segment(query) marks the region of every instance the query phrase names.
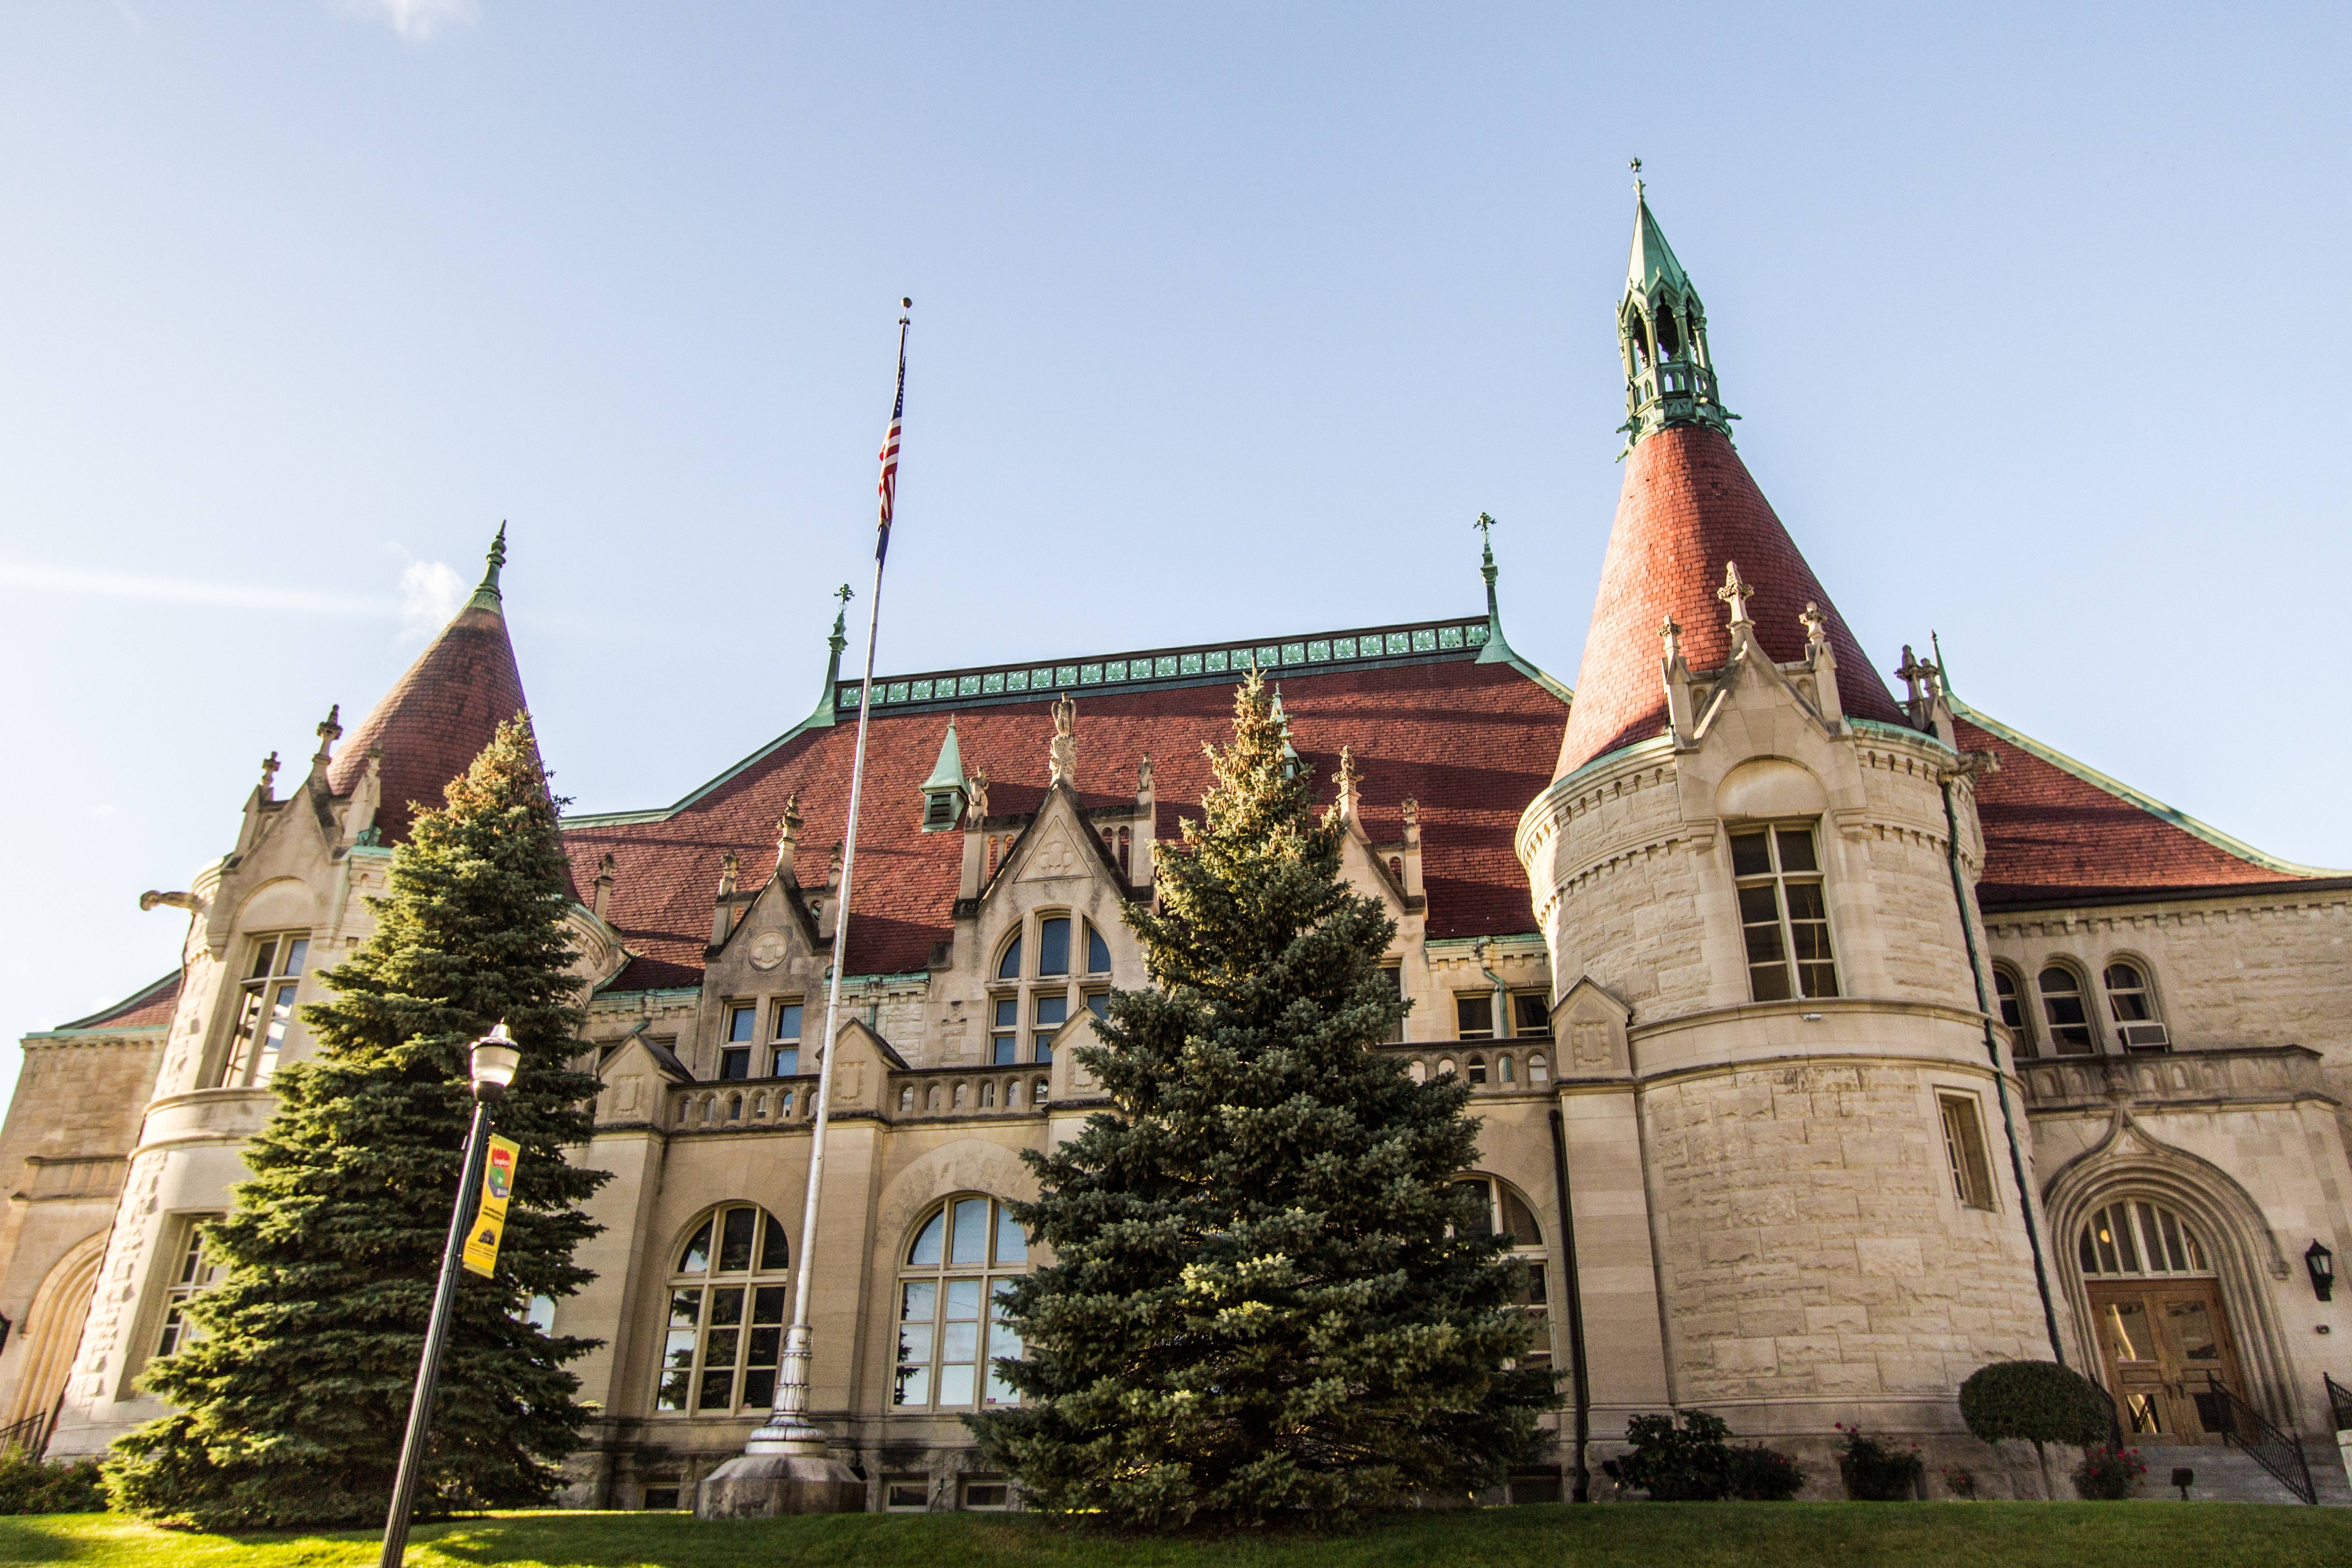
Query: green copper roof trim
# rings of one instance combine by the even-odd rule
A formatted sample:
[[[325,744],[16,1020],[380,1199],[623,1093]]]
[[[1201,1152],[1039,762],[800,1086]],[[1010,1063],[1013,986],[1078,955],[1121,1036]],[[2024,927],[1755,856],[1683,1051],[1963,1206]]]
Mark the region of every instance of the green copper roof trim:
[[[2293,878],[2337,878],[2352,873],[2287,861],[2265,853],[1973,709],[1948,692],[1947,697],[1956,715],[2007,742],[2117,798],[2248,863]]]
[[[1360,641],[1373,632],[1276,639],[1237,649],[1232,643],[1149,652],[1118,660],[1090,658],[1078,663],[1106,674],[1112,664],[1148,664],[1153,673],[1124,679],[1119,685],[1080,685],[1078,696],[1233,683],[1246,674],[1249,654],[1264,656],[1261,667],[1273,678],[1295,679],[1323,673],[1470,659],[1483,650],[1489,634],[1487,623],[1459,619],[1374,628],[1382,642],[1379,656],[1362,654]],[[667,821],[812,730],[834,727],[835,714],[821,710],[666,807],[565,816],[561,826],[568,829],[641,825]],[[886,708],[887,695],[876,706],[884,713],[1041,701],[1055,694],[1054,685],[1005,692],[1010,673],[996,669],[999,689],[921,702],[910,699]],[[1513,652],[1507,659],[1513,668],[1566,704],[1573,700],[1570,688]],[[912,678],[877,678],[877,694],[909,685]],[[833,686],[854,714],[856,686],[842,686],[835,679]],[[988,675],[975,670],[950,672],[960,688],[968,675],[978,688]],[[1360,651],[1344,662],[1337,654],[1339,641],[1358,642]],[[1187,657],[1202,659],[1197,670],[1184,668]],[[1172,678],[1158,673],[1162,663],[1173,665]],[[1389,654],[1391,639],[1404,639],[1397,654]],[[1221,662],[1214,672],[1205,668],[1211,657]],[[1034,668],[1024,664],[1018,671],[1025,677]]]

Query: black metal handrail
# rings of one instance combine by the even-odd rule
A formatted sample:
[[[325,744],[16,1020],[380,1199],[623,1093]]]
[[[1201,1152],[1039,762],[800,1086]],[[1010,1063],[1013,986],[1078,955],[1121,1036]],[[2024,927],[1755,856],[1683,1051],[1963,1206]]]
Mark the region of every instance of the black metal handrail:
[[[2194,1395],[2201,1419],[2209,1429],[2218,1428],[2229,1446],[2239,1447],[2305,1504],[2316,1504],[2316,1490],[2299,1437],[2283,1430],[2221,1382],[2216,1373],[2207,1372],[2208,1392]]]
[[[2322,1373],[2330,1405],[2333,1429],[2338,1432],[2352,1430],[2352,1389],[2338,1384],[2329,1374]]]
[[[34,1458],[38,1458],[46,1445],[50,1416],[44,1414],[26,1417],[5,1426],[0,1426],[0,1457],[20,1450]]]
[[[2095,1382],[2090,1384],[2105,1402],[2109,1420],[2109,1445],[2118,1452],[2125,1447],[2123,1426],[2117,1402],[2109,1391]]]

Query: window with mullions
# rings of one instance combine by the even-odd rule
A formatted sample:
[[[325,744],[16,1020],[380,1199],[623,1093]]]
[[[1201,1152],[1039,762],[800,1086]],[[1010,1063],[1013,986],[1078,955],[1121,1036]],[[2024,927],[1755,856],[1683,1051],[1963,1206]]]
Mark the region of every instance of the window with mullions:
[[[747,1003],[730,1005],[727,1009],[725,1042],[721,1051],[719,1077],[721,1080],[749,1079],[758,1010],[756,1005]]]
[[[2127,1052],[2164,1051],[2169,1048],[2167,1030],[2158,1013],[2153,990],[2144,971],[2135,963],[2117,961],[2107,965],[2103,974],[2117,1039]]]
[[[1039,922],[1039,957],[1038,973],[1040,976],[1066,976],[1069,972],[1071,923],[1069,917],[1046,918]]]
[[[1987,1210],[1996,1209],[1992,1179],[1977,1101],[1973,1096],[1949,1093],[1937,1095],[1940,1119],[1956,1200],[1965,1206]]]
[[[2131,1277],[2210,1274],[2213,1272],[2197,1236],[2186,1222],[2167,1207],[2142,1201],[2115,1203],[2095,1211],[2078,1234],[2078,1261],[2084,1276]]]
[[[2015,1054],[2030,1057],[2036,1054],[2032,1037],[2026,1025],[2020,978],[2007,968],[1996,967],[1993,972],[1997,1007],[2001,1022],[2011,1032]]]
[[[799,1054],[803,1024],[803,1004],[796,1001],[779,1001],[774,1005],[771,1050],[771,1070],[773,1077],[794,1076],[799,1070]]]
[[[898,1355],[894,1372],[893,1407],[905,1410],[967,1408],[1017,1404],[1017,1394],[992,1368],[995,1359],[1019,1359],[1022,1341],[1004,1317],[1004,1295],[1027,1267],[1025,1235],[1001,1204],[984,1195],[953,1197],[925,1217],[906,1254],[898,1284]]]
[[[290,1024],[308,950],[307,933],[283,933],[254,937],[246,973],[236,1031],[217,1085],[224,1088],[263,1087],[273,1078]]]
[[[1087,973],[1091,974],[1108,973],[1112,967],[1108,944],[1099,931],[1088,924],[1087,928]]]
[[[2079,976],[2066,965],[2054,963],[2046,966],[2036,979],[2043,1005],[2043,1015],[2055,1052],[2060,1055],[2091,1055],[2095,1048]]]
[[[1050,1064],[1053,1058],[1052,1045],[1053,1037],[1068,1019],[1068,998],[1065,992],[1037,994],[1034,1001],[1033,1060],[1039,1064]]]
[[[1495,1031],[1493,995],[1488,992],[1456,994],[1457,1037],[1463,1039],[1480,1039],[1493,1037]]]
[[[196,1327],[186,1312],[190,1303],[216,1281],[221,1268],[206,1257],[205,1249],[205,1221],[191,1221],[186,1224],[185,1243],[168,1288],[163,1317],[153,1352],[156,1357],[169,1356],[188,1346],[196,1337]]]
[[[1753,1001],[1833,997],[1839,994],[1822,880],[1812,828],[1808,825],[1789,825],[1732,833],[1730,843]]]
[[[657,1410],[725,1413],[766,1410],[773,1402],[789,1296],[786,1236],[776,1218],[752,1205],[724,1205],[699,1223],[677,1255],[672,1276],[656,1405]]]
[[[1517,1037],[1548,1037],[1550,1034],[1550,1005],[1549,994],[1544,993],[1517,993],[1512,997],[1513,1015],[1512,1025],[1514,1036]]]
[[[1546,1272],[1547,1257],[1540,1226],[1526,1199],[1507,1184],[1488,1176],[1464,1177],[1460,1184],[1476,1189],[1484,1200],[1473,1230],[1479,1235],[1507,1234],[1511,1237],[1512,1253],[1528,1266],[1528,1283],[1515,1301],[1522,1310],[1536,1320],[1536,1332],[1519,1364],[1548,1368],[1552,1361]]]

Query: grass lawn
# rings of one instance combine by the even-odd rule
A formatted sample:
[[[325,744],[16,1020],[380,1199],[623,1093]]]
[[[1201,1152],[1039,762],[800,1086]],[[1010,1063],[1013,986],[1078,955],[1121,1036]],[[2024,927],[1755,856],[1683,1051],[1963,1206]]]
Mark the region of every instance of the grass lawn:
[[[1559,1568],[1563,1564],[1652,1564],[1687,1568],[1833,1563],[1839,1568],[2147,1568],[2154,1563],[2283,1567],[2352,1562],[2352,1510],[2145,1500],[2120,1504],[1650,1504],[1529,1507],[1399,1517],[1348,1536],[1196,1542],[1105,1538],[1015,1515],[939,1514],[702,1523],[682,1514],[531,1512],[489,1516],[418,1529],[408,1550],[410,1568]],[[0,1517],[0,1563],[52,1563],[118,1568],[354,1568],[377,1561],[374,1533],[236,1538],[163,1531],[107,1515]]]

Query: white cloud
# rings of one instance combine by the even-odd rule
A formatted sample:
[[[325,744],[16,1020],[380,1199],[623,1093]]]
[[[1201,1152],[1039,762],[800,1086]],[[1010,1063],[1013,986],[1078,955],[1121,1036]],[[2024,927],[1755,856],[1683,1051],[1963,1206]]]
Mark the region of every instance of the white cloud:
[[[469,26],[478,19],[478,9],[475,0],[341,0],[342,8],[348,14],[389,25],[402,38],[416,43],[428,42],[446,27]]]
[[[413,561],[404,571],[399,584],[402,639],[421,641],[432,636],[455,616],[469,595],[460,575],[445,562]]]
[[[284,611],[301,614],[387,617],[395,613],[390,601],[257,584],[211,582],[122,572],[0,562],[0,588],[25,589],[46,594],[204,606]]]

